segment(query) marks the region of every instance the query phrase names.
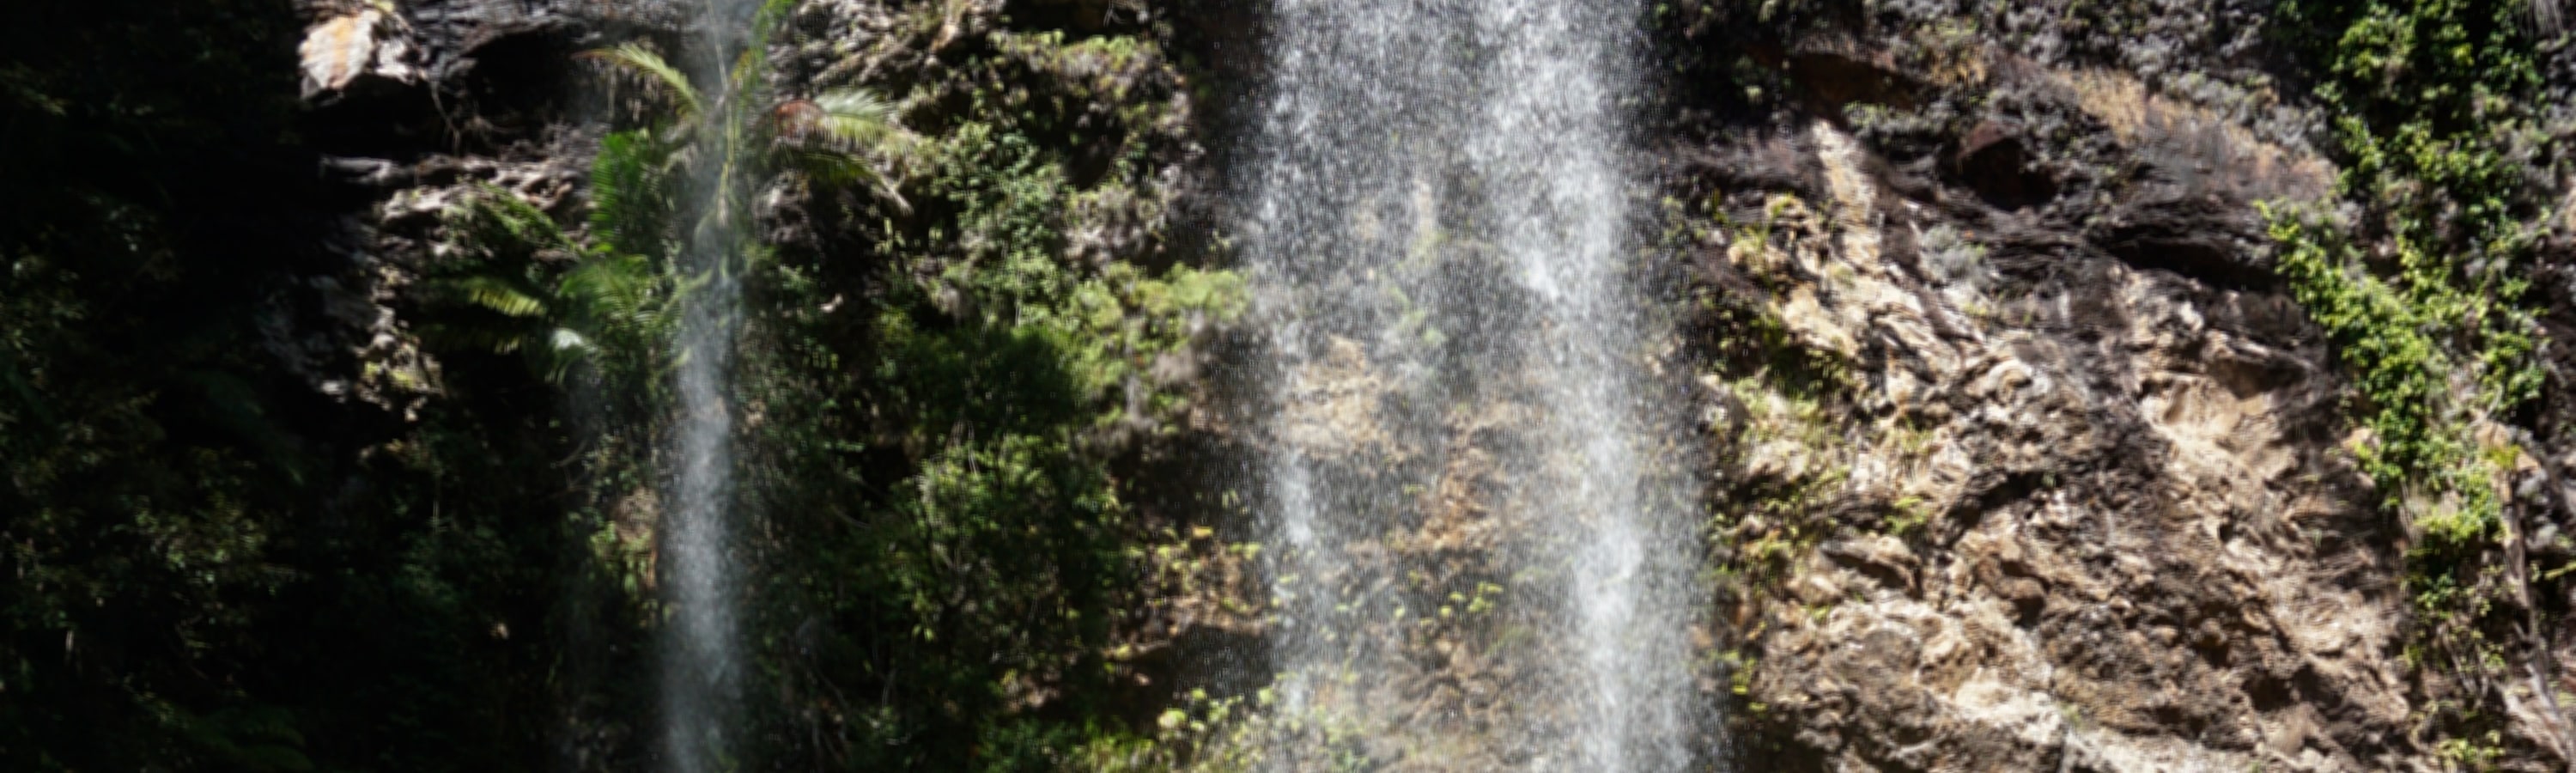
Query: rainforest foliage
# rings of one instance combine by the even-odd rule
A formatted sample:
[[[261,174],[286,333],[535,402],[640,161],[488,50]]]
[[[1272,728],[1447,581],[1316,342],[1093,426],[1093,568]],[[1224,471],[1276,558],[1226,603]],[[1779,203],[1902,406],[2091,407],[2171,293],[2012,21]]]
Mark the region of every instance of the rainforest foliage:
[[[404,406],[350,399],[343,372],[377,367],[297,337],[335,324],[302,289],[313,276],[348,277],[348,193],[316,179],[291,57],[301,21],[282,3],[208,2],[177,8],[108,2],[15,9],[0,36],[0,186],[14,212],[0,224],[0,578],[0,766],[12,770],[301,770],[644,769],[653,751],[654,538],[678,311],[714,270],[733,272],[749,296],[734,406],[741,416],[746,641],[756,660],[745,705],[746,768],[1052,770],[1092,747],[1145,760],[1152,715],[1123,720],[1112,705],[1112,625],[1147,584],[1147,552],[1171,527],[1140,512],[1128,487],[1145,449],[1171,436],[1187,398],[1157,364],[1201,343],[1244,306],[1240,280],[1172,258],[1075,260],[1076,234],[1163,243],[1154,177],[1177,149],[1162,90],[1104,125],[1064,101],[999,109],[1047,60],[1124,54],[1117,68],[1170,78],[1143,32],[1078,41],[1027,34],[1008,51],[979,40],[950,75],[881,97],[859,82],[771,85],[762,45],[732,64],[733,83],[694,82],[644,42],[589,55],[609,87],[649,104],[602,137],[583,195],[568,209],[479,183],[446,212],[434,262],[391,267],[413,277],[394,309],[435,370],[406,373],[425,400]]]
[[[0,765],[12,770],[309,770],[319,765],[456,769],[535,748],[505,725],[546,666],[493,634],[505,621],[529,629],[552,572],[540,450],[526,393],[495,388],[401,428],[320,394],[297,373],[297,351],[276,334],[307,312],[285,288],[293,275],[327,275],[337,257],[321,247],[335,226],[313,181],[314,155],[296,144],[295,19],[276,3],[215,1],[177,6],[140,2],[13,4],[0,28],[0,254],[0,560]]]

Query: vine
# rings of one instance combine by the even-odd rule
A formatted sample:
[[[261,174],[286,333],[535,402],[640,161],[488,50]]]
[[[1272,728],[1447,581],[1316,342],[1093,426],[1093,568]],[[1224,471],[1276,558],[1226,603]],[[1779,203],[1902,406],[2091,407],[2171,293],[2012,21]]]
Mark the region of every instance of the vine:
[[[2500,643],[2516,625],[2504,614],[2512,583],[2528,583],[2529,569],[2499,561],[2501,540],[2517,539],[2507,478],[2524,453],[2501,428],[2538,395],[2542,382],[2535,312],[2525,300],[2536,245],[2545,229],[2546,195],[2533,173],[2554,162],[2536,105],[2543,93],[2534,9],[2525,0],[2432,0],[2421,2],[2295,0],[2284,4],[2277,28],[2318,67],[2317,97],[2334,120],[2330,135],[2343,167],[2336,194],[2350,205],[2337,214],[2312,206],[2273,203],[2262,208],[2279,249],[2278,270],[2296,298],[2326,331],[2353,378],[2351,409],[2362,429],[2351,449],[2388,509],[2402,513],[2420,538],[2408,552],[2406,583],[2420,618],[2409,661],[2461,678],[2478,697],[2443,711],[2448,735],[2438,750],[2459,763],[2478,767],[2495,756],[2494,713],[2475,709],[2490,686],[2512,678]]]

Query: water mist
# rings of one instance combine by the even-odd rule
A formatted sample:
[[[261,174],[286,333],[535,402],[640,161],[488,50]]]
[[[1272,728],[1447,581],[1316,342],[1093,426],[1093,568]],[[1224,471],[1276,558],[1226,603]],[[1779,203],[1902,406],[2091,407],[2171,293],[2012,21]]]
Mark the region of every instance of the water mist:
[[[1278,0],[1270,45],[1272,66],[1248,181],[1247,253],[1268,338],[1270,450],[1261,466],[1278,622],[1270,639],[1282,709],[1301,724],[1347,728],[1372,739],[1371,753],[1447,769],[1680,771],[1702,757],[1688,632],[1698,613],[1691,497],[1683,475],[1669,474],[1673,426],[1646,401],[1652,328],[1629,225],[1621,100],[1638,9],[1612,0]],[[1322,764],[1309,744],[1285,743],[1273,755],[1297,770]]]

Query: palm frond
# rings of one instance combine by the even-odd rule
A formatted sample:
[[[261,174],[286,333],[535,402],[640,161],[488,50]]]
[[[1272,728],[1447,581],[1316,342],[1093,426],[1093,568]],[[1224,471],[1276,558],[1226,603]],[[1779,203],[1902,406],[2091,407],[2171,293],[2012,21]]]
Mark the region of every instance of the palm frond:
[[[866,89],[829,90],[812,100],[822,111],[816,127],[826,139],[850,149],[868,149],[881,143],[900,128],[897,108],[892,104]]]
[[[834,187],[865,187],[907,213],[911,210],[907,201],[897,192],[876,160],[883,152],[897,146],[904,136],[897,107],[869,90],[854,88],[828,90],[809,101],[792,102],[777,111],[784,133],[793,141],[787,152],[788,161],[817,183]]]
[[[681,113],[679,117],[685,121],[700,114],[701,102],[698,92],[687,77],[656,53],[634,41],[612,47],[585,52],[582,56],[600,60],[647,77],[658,84],[680,103]]]
[[[865,188],[892,204],[901,212],[911,213],[910,205],[893,186],[887,175],[870,160],[849,154],[825,150],[797,149],[789,152],[788,161],[816,184],[836,188]]]

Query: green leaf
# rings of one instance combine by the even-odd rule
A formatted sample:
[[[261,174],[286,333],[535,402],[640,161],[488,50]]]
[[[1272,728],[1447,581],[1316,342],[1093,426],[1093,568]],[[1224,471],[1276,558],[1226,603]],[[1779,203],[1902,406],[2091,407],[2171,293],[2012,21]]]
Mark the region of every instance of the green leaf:
[[[672,148],[640,132],[617,132],[604,136],[590,176],[592,211],[589,219],[599,238],[616,250],[634,254],[656,255],[666,253],[674,207],[671,183]]]
[[[470,303],[513,318],[528,318],[537,316],[546,311],[547,302],[523,282],[493,274],[474,274],[449,280],[450,287]]]
[[[827,138],[843,147],[862,148],[873,146],[884,141],[900,128],[896,107],[866,89],[837,89],[820,94],[813,102],[824,114],[818,127]]]
[[[617,46],[585,52],[582,56],[603,61],[647,78],[649,82],[657,84],[679,103],[681,108],[680,118],[684,120],[693,118],[701,113],[701,102],[698,92],[685,75],[669,64],[658,54],[634,41]]]

